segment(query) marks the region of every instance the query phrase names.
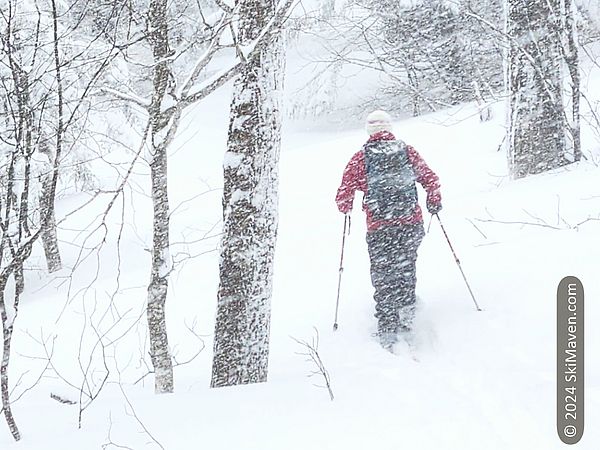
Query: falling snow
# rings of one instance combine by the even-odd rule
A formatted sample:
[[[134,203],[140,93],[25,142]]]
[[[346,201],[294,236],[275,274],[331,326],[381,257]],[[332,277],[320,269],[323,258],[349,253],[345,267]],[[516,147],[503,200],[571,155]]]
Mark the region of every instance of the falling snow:
[[[150,448],[231,450],[361,449],[544,450],[560,447],[556,426],[556,286],[564,276],[575,275],[583,282],[587,299],[585,423],[600,423],[600,328],[592,326],[600,315],[597,238],[600,224],[600,3],[596,0],[306,0],[184,1],[78,2],[70,0],[0,0],[0,237],[0,315],[4,335],[0,371],[1,450]],[[390,113],[389,133],[374,138],[366,133],[365,118],[376,108]],[[600,449],[600,429],[589,425],[574,450]]]

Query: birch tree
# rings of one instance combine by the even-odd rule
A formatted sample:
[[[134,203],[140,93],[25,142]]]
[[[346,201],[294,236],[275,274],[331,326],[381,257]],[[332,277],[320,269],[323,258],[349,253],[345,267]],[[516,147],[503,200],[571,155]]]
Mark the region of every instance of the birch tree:
[[[563,60],[563,64],[569,74],[566,82],[567,88],[565,119],[570,139],[572,143],[573,160],[577,161],[581,160],[582,155],[580,129],[580,112],[581,82],[578,51],[578,45],[576,37],[576,3],[572,0],[563,0],[562,18],[559,28],[554,32],[559,36],[561,44],[561,52]]]
[[[263,23],[263,27],[254,31],[256,38],[248,47],[241,48],[237,37],[233,31],[235,21],[240,9],[238,5],[231,7],[222,2],[217,2],[216,9],[210,9],[210,14],[204,14],[205,2],[198,2],[196,11],[186,11],[185,17],[194,17],[195,38],[189,41],[183,40],[180,22],[183,15],[176,9],[190,7],[187,2],[168,2],[164,0],[151,0],[146,16],[147,30],[132,32],[132,39],[140,45],[133,44],[131,54],[124,57],[124,62],[132,61],[131,66],[150,68],[151,87],[145,90],[143,81],[141,88],[129,79],[113,80],[112,86],[106,86],[104,90],[109,95],[140,108],[147,119],[147,125],[143,140],[149,139],[149,163],[151,171],[151,190],[153,205],[153,238],[150,282],[148,286],[147,309],[150,343],[150,355],[154,369],[156,393],[168,393],[174,390],[173,365],[168,339],[166,323],[166,308],[169,276],[172,269],[172,263],[169,253],[169,217],[168,180],[167,167],[169,147],[178,132],[181,117],[185,109],[199,102],[240,73],[247,60],[262,49],[267,41],[279,28],[293,0],[286,0],[277,13],[269,16],[271,20]],[[213,59],[230,49],[235,49],[234,57],[224,58],[225,64],[218,70],[208,68]],[[175,62],[195,57],[195,61],[189,67]],[[141,58],[149,49],[151,61],[150,65]],[[137,13],[144,9],[137,5]]]
[[[54,120],[49,120],[49,116],[56,114],[56,104],[51,104],[49,89],[43,84],[53,77],[43,76],[43,71],[48,69],[50,59],[44,63],[38,64],[40,58],[48,56],[40,47],[51,39],[47,18],[40,13],[31,17],[27,16],[35,11],[13,0],[9,0],[1,6],[7,11],[4,17],[5,27],[0,35],[2,41],[1,54],[5,63],[0,73],[0,92],[3,99],[0,114],[4,118],[2,130],[3,137],[1,145],[8,169],[2,178],[4,195],[12,191],[16,180],[23,180],[21,192],[13,192],[12,207],[19,212],[19,232],[21,236],[29,235],[31,223],[39,205],[43,216],[48,218],[44,223],[44,231],[41,236],[44,247],[48,270],[51,274],[62,268],[54,216],[54,198],[49,196],[53,153],[48,141],[55,126]]]
[[[198,83],[205,76],[204,71],[215,55],[224,48],[220,43],[222,36],[232,21],[233,10],[224,6],[218,20],[206,31],[210,32],[205,52],[201,56],[180,89],[177,85],[177,77],[173,70],[172,58],[176,52],[170,48],[169,35],[173,33],[169,26],[169,12],[167,0],[151,0],[148,18],[150,31],[149,38],[153,55],[153,85],[152,96],[147,109],[149,118],[150,160],[153,208],[153,241],[151,271],[151,279],[148,288],[147,313],[150,342],[150,354],[155,374],[155,393],[170,393],[174,391],[173,364],[168,339],[165,310],[168,286],[168,280],[171,269],[169,233],[169,219],[170,211],[168,195],[168,177],[167,173],[168,149],[177,132],[181,115],[184,109],[198,102],[231,79],[239,70],[241,62],[233,62],[215,77]]]
[[[280,147],[281,112],[279,95],[282,89],[284,65],[282,36],[277,33],[264,40],[264,45],[251,53],[234,82],[228,139],[228,147],[224,163],[223,218],[224,228],[221,246],[220,275],[211,386],[216,387],[267,381],[270,325],[270,304],[272,291],[273,263],[278,221],[278,166]],[[276,0],[238,0],[239,18],[237,38],[242,48],[256,41],[275,13]]]
[[[79,32],[82,27],[81,17],[74,17],[68,7],[53,0],[30,2],[6,0],[0,2],[0,53],[4,64],[0,66],[0,115],[1,119],[0,142],[0,313],[3,333],[3,353],[0,365],[0,390],[3,411],[13,437],[20,440],[20,433],[11,409],[9,374],[12,336],[19,309],[20,299],[26,288],[25,267],[36,244],[41,241],[46,257],[48,270],[53,273],[61,268],[55,216],[55,208],[59,179],[69,173],[62,168],[65,160],[77,166],[78,141],[82,140],[83,118],[90,115],[91,94],[96,84],[114,56],[114,46],[99,45],[93,35],[82,36]]]
[[[508,127],[508,146],[509,166],[512,177],[517,178],[550,170],[579,159],[581,155],[579,140],[579,87],[576,46],[573,37],[572,2],[563,0],[509,0],[507,4],[507,32],[510,39],[507,64],[507,86],[509,98]],[[565,89],[569,73],[571,82],[570,89]],[[566,100],[569,90],[572,92],[571,103]]]
[[[155,392],[160,393],[169,393],[174,391],[173,369],[166,328],[165,305],[167,296],[169,265],[169,205],[167,191],[167,142],[159,136],[161,130],[160,121],[161,107],[165,98],[171,74],[168,58],[170,53],[167,17],[167,0],[151,0],[148,13],[149,35],[154,57],[153,82],[154,87],[149,112],[151,152],[150,158],[151,180],[151,192],[154,212],[153,219],[153,245],[150,283],[148,289],[147,313],[150,341],[150,354],[155,373]]]
[[[115,80],[103,89],[106,93],[125,102],[134,104],[143,111],[147,125],[142,138],[149,141],[148,163],[150,167],[151,194],[153,206],[153,239],[151,257],[150,279],[147,296],[147,316],[150,345],[150,356],[155,376],[155,393],[170,393],[174,391],[173,363],[168,337],[166,321],[166,308],[169,277],[172,267],[169,251],[170,208],[168,194],[168,178],[167,167],[169,146],[177,133],[182,112],[220,87],[237,73],[239,62],[232,61],[229,66],[210,78],[204,71],[216,54],[227,47],[219,44],[231,19],[232,10],[221,10],[210,24],[205,22],[198,32],[198,40],[195,44],[202,49],[194,65],[187,72],[180,67],[176,69],[173,61],[190,49],[185,42],[186,50],[172,46],[172,37],[182,31],[172,27],[173,23],[178,23],[171,9],[177,6],[164,0],[150,0],[146,16],[147,30],[132,32],[132,56],[127,55],[123,61],[133,61],[133,66],[142,67],[142,82],[144,69],[150,67],[151,88],[145,91],[135,86],[130,79]],[[150,51],[151,65],[139,59],[146,51]],[[134,13],[143,13],[143,5],[137,4]]]
[[[55,195],[65,131],[64,93],[58,34],[58,14],[55,0],[50,1],[51,14],[43,19],[39,16],[33,34],[38,40],[42,34],[41,26],[49,26],[49,40],[44,42],[50,47],[46,69],[52,71],[53,86],[56,92],[48,101],[55,101],[56,120],[55,145],[44,193],[46,204],[38,221],[31,221],[40,211],[32,207],[35,179],[35,172],[32,168],[34,154],[37,149],[31,83],[28,71],[35,67],[35,56],[41,42],[35,41],[34,50],[22,41],[32,29],[19,19],[22,13],[16,3],[9,2],[8,12],[3,17],[6,26],[2,34],[2,49],[8,60],[14,92],[4,91],[7,116],[12,118],[13,127],[3,141],[6,161],[2,166],[3,198],[0,204],[2,209],[0,251],[0,316],[3,332],[3,352],[0,364],[0,391],[3,412],[14,440],[20,440],[21,436],[11,408],[9,385],[9,368],[13,330],[19,307],[20,298],[25,288],[24,265],[31,254],[34,243],[49,231],[52,225]],[[10,94],[14,95],[14,107],[6,102]],[[3,88],[8,87],[4,79]]]

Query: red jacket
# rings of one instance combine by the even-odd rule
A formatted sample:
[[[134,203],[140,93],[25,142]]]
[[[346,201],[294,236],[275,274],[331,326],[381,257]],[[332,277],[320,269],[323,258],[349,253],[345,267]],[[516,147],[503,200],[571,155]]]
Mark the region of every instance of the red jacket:
[[[336,201],[339,211],[345,214],[351,211],[356,190],[366,193],[368,188],[364,157],[364,151],[360,150],[351,158],[344,171],[341,184],[337,192]],[[414,148],[407,145],[407,153],[416,175],[416,181],[420,183],[427,193],[427,203],[437,204],[441,202],[439,179],[437,175],[432,171]],[[413,216],[401,217],[391,220],[374,220],[371,212],[363,201],[363,209],[366,213],[367,219],[367,230],[371,231],[385,225],[408,224],[417,224],[423,221],[421,208],[417,205]],[[383,140],[395,140],[395,136],[391,133],[384,131],[371,136],[368,142]]]

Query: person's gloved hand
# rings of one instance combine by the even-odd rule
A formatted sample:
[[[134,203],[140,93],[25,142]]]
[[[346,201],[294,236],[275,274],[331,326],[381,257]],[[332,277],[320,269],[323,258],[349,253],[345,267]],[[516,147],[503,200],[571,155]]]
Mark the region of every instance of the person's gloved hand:
[[[347,215],[351,214],[353,205],[352,201],[341,201],[336,203],[339,211],[340,212],[345,215]]]
[[[441,199],[441,194],[437,191],[432,191],[427,195],[427,199],[426,204],[428,212],[433,215],[438,214],[442,210]]]
[[[442,209],[442,207],[441,203],[436,203],[438,204],[432,203],[427,203],[427,207],[428,211],[430,214],[435,215],[439,213]]]

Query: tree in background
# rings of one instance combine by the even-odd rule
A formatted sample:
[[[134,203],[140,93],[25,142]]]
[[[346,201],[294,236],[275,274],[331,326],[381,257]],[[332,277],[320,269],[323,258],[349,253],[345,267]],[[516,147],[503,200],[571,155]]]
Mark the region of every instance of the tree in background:
[[[573,36],[572,4],[563,0],[509,0],[507,4],[507,31],[509,39],[509,48],[507,64],[507,87],[509,98],[508,125],[508,152],[510,173],[513,178],[519,178],[553,169],[578,159],[582,156],[579,141],[579,86],[576,45]],[[568,92],[565,88],[566,78],[570,78],[571,102],[567,100]]]
[[[486,95],[501,87],[501,52],[497,40],[482,37],[487,33],[478,21],[468,14],[471,7],[467,2],[450,3],[442,0],[419,2],[409,8],[397,2],[387,2],[385,8],[377,8],[374,2],[369,3],[379,20],[379,26],[374,28],[382,33],[373,47],[381,50],[372,52],[398,83],[387,84],[386,93],[394,98],[410,98],[413,115],[419,115],[424,107],[429,111],[476,99],[477,91]],[[477,13],[494,22],[501,13],[500,2],[488,0],[477,4]]]
[[[0,53],[4,64],[0,68],[0,114],[2,121],[0,156],[0,309],[3,332],[3,355],[0,365],[0,391],[2,399],[2,409],[14,439],[20,439],[20,434],[12,413],[8,379],[12,336],[21,298],[26,285],[25,270],[35,244],[42,241],[49,271],[54,272],[61,268],[54,208],[59,176],[69,171],[61,169],[72,153],[77,153],[75,149],[89,109],[89,95],[111,60],[114,48],[93,46],[94,38],[88,35],[89,40],[79,41],[81,22],[60,10],[55,0],[32,3],[4,0],[1,5]],[[78,161],[71,156],[70,162]]]
[[[312,80],[306,86],[307,99],[301,98],[294,110],[297,114],[302,112],[302,106],[306,105],[313,110],[314,90],[329,86],[335,87],[335,83],[327,83],[327,78],[347,69],[373,71],[380,73],[381,86],[374,97],[364,102],[399,112],[405,112],[417,115],[473,100],[484,103],[496,98],[501,92],[503,80],[501,40],[497,34],[491,34],[486,22],[502,26],[502,0],[487,0],[476,2],[465,0],[448,1],[440,0],[415,1],[409,4],[395,0],[350,0],[344,3],[338,1],[334,10],[327,1],[322,13],[298,20],[299,33],[317,34],[321,39],[315,39],[324,49],[314,57],[320,66],[325,60],[330,70],[320,70],[317,83]]]

